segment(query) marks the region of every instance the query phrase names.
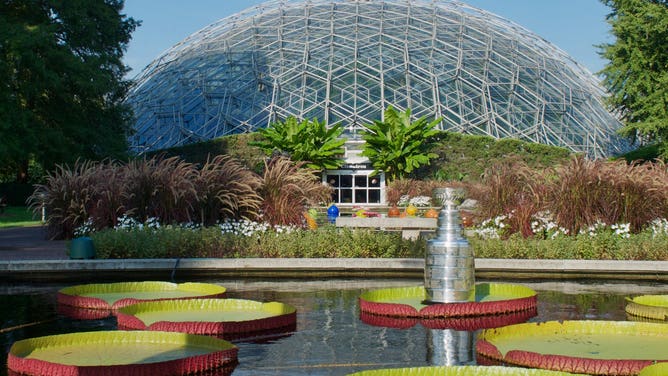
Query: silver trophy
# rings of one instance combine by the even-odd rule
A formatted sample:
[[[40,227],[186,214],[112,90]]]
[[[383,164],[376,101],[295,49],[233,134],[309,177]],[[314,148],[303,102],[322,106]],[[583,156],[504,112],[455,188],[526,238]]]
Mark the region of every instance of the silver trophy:
[[[475,297],[475,280],[474,257],[473,252],[467,240],[462,235],[461,217],[458,207],[464,199],[464,190],[448,187],[434,189],[433,196],[443,205],[438,217],[436,237],[427,241],[427,249],[425,261],[424,279],[427,296],[426,303],[445,303],[474,301]]]

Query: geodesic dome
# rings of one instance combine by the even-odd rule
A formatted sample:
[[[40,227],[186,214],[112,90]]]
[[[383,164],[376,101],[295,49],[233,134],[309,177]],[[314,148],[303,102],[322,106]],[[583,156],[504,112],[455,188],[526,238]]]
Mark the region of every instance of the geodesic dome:
[[[508,137],[568,148],[595,158],[621,153],[626,150],[626,143],[615,135],[621,123],[605,109],[601,101],[603,92],[592,75],[563,52],[543,39],[518,25],[492,14],[457,1],[386,0],[382,1],[348,0],[278,0],[270,1],[214,23],[193,34],[164,53],[145,68],[137,78],[128,98],[136,116],[135,135],[129,140],[135,153],[181,145],[236,133],[250,132],[292,115],[300,119],[317,118],[331,124],[340,122],[346,127],[346,137],[356,139],[364,126],[382,118],[384,109],[390,105],[401,110],[410,108],[414,117],[442,118],[439,129],[502,138]]]

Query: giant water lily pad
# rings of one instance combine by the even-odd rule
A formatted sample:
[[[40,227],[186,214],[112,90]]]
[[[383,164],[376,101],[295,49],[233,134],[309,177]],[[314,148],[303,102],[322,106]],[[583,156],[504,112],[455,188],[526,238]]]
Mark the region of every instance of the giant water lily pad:
[[[635,375],[643,368],[657,361],[668,361],[668,325],[655,323],[599,321],[549,321],[551,322],[517,324],[499,328],[483,330],[479,336],[476,345],[477,352],[486,357],[513,365],[588,374],[607,375]]]
[[[663,363],[659,363],[648,366],[642,369],[638,376],[664,376],[668,375],[668,362],[661,362]]]
[[[108,310],[143,301],[200,298],[220,298],[225,297],[226,289],[219,285],[204,283],[183,283],[179,284],[167,282],[153,281],[143,282],[125,282],[101,284],[90,284],[71,286],[59,290],[57,299],[59,303],[73,307]]]
[[[48,336],[21,340],[14,343],[10,349],[7,362],[9,370],[20,374],[33,375],[104,375],[157,374],[182,375],[201,372],[216,368],[236,366],[238,349],[232,344],[224,340],[212,337],[178,333],[135,331],[96,331]]]
[[[473,331],[486,328],[492,328],[525,322],[537,315],[537,309],[531,309],[522,311],[490,315],[457,317],[427,318],[403,317],[384,316],[369,313],[364,311],[360,312],[360,320],[368,325],[401,329],[407,329],[419,323],[423,326],[429,329],[450,329],[464,331]]]
[[[657,320],[668,320],[668,295],[643,295],[632,298],[627,298],[627,304],[625,308],[626,312],[632,315]]]
[[[489,366],[440,366],[438,367],[420,367],[376,370],[364,371],[351,374],[348,376],[445,376],[572,376],[572,373],[535,369],[531,369],[511,367]]]
[[[255,301],[238,299],[190,299],[164,301],[144,302],[131,305],[118,309],[116,313],[119,327],[126,329],[132,329],[166,331],[175,331],[200,334],[215,335],[230,339],[242,337],[244,333],[253,333],[280,330],[294,330],[296,323],[296,309],[292,306],[277,302],[264,303]]]
[[[422,286],[381,289],[364,292],[360,297],[360,311],[384,316],[429,318],[478,316],[514,312],[535,309],[537,304],[535,291],[525,286],[512,284],[483,283],[476,285],[474,300],[470,302],[425,304],[427,297],[426,289]]]

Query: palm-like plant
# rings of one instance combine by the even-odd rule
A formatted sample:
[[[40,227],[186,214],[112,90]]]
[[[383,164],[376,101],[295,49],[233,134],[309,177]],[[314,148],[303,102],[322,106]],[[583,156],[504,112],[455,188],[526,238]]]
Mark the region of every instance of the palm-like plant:
[[[283,122],[275,122],[272,126],[258,130],[265,140],[249,143],[263,149],[268,156],[276,152],[288,154],[293,161],[306,162],[307,167],[318,170],[338,168],[344,163],[340,156],[345,152],[343,146],[346,140],[340,137],[344,129],[339,123],[328,128],[324,122],[320,122],[316,119],[299,121],[291,116]]]
[[[400,112],[390,106],[384,111],[384,121],[376,121],[372,124],[365,125],[366,129],[361,136],[366,142],[361,155],[368,157],[377,173],[384,171],[390,180],[402,179],[421,166],[429,164],[431,159],[436,158],[437,154],[429,152],[432,146],[428,139],[440,133],[435,127],[441,120],[437,119],[429,122],[423,117],[411,123],[410,117],[411,113],[409,108],[404,112]]]

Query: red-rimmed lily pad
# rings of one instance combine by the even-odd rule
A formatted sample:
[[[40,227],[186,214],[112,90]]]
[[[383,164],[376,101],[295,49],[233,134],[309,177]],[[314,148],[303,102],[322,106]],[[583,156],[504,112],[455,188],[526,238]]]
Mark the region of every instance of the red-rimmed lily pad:
[[[642,369],[638,376],[663,376],[668,375],[668,362],[663,362],[655,364],[646,367]]]
[[[432,367],[419,367],[375,370],[363,371],[355,373],[349,374],[349,376],[443,376],[573,376],[572,373],[534,369],[530,369],[513,367],[491,366],[436,366]]]
[[[287,304],[276,302],[269,302],[265,303],[256,301],[239,299],[191,299],[163,301],[145,302],[135,304],[118,309],[116,313],[119,328],[128,329],[170,331],[219,336],[228,339],[235,339],[242,338],[246,335],[253,335],[264,332],[277,333],[281,331],[293,331],[296,327],[296,308]]]
[[[57,298],[58,302],[67,306],[91,309],[111,310],[139,302],[146,301],[203,298],[225,298],[226,289],[218,285],[206,283],[183,283],[179,284],[159,281],[145,281],[143,282],[124,282],[101,284],[90,284],[71,286],[59,290]]]
[[[480,316],[523,311],[528,310],[535,310],[537,305],[536,292],[526,286],[511,284],[484,283],[476,285],[474,300],[470,302],[425,304],[427,298],[426,289],[422,286],[381,289],[364,292],[359,299],[361,311],[378,315],[396,317],[436,318]]]
[[[527,323],[483,330],[479,335],[476,347],[478,354],[513,365],[588,374],[605,375],[637,375],[641,369],[655,362],[668,361],[668,325],[654,323],[602,321],[551,321],[540,323]]]
[[[626,312],[631,315],[657,320],[668,320],[668,295],[643,295],[632,298],[627,298],[627,304],[625,308]]]
[[[135,331],[96,331],[56,335],[26,339],[15,342],[10,349],[7,364],[10,371],[24,375],[114,375],[147,374],[182,375],[204,372],[209,370],[233,368],[237,363],[237,347],[227,341],[213,337],[179,333]]]
[[[492,328],[525,322],[531,318],[537,315],[537,309],[529,309],[529,310],[491,315],[463,317],[427,318],[401,317],[384,316],[373,314],[366,312],[360,312],[360,320],[369,325],[394,328],[399,329],[406,329],[412,327],[418,323],[429,329],[450,329],[464,331],[473,331],[488,328]]]

